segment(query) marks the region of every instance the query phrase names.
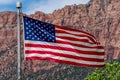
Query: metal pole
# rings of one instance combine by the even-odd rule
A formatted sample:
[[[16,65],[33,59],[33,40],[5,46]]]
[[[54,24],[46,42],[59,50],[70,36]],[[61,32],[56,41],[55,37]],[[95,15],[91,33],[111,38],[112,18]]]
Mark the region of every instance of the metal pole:
[[[16,4],[16,8],[18,9],[17,16],[17,20],[18,32],[18,49],[17,53],[18,53],[17,59],[18,63],[16,64],[18,64],[17,69],[17,74],[18,80],[20,80],[21,76],[20,78],[20,62],[21,64],[20,59],[20,16],[21,4],[22,3],[18,2]]]

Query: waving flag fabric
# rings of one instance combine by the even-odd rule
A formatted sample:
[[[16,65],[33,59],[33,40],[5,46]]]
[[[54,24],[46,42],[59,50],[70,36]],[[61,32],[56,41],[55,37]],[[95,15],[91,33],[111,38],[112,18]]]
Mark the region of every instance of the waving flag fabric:
[[[53,62],[55,62],[69,64],[81,66],[96,67],[103,67],[104,65],[104,51],[103,47],[99,44],[98,45],[98,41],[90,34],[81,30],[79,30],[71,28],[55,25],[48,23],[40,21],[30,18],[24,16],[23,18],[24,20],[24,48],[25,56],[26,60],[49,60]]]

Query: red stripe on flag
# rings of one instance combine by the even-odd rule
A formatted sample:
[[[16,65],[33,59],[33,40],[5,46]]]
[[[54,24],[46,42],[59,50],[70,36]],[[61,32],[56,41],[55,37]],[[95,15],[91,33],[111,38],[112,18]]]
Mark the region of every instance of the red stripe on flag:
[[[85,46],[85,43],[84,45],[80,44],[71,43],[66,41],[58,40],[56,40],[56,43],[67,44],[79,47],[88,48],[94,48],[99,49],[103,49],[103,47],[99,45],[91,46],[92,47],[88,46]],[[89,45],[92,45],[90,42]]]
[[[60,29],[72,31],[81,32],[88,35],[93,36],[91,37],[96,38],[94,36],[84,31],[75,29],[74,28],[70,28],[61,26],[55,25],[56,28],[60,28]]]
[[[25,46],[26,47],[31,47],[38,48],[36,47],[43,48],[47,48],[54,49],[58,50],[59,53],[59,50],[63,50],[68,51],[75,52],[79,54],[84,54],[93,55],[100,55],[98,56],[103,55],[104,55],[104,52],[97,52],[97,54],[96,53],[95,51],[85,51],[79,50],[72,48],[74,49],[66,47],[62,46],[64,47],[56,46],[47,45],[39,44],[30,44],[26,43]]]
[[[68,64],[76,65],[77,66],[81,66],[94,67],[104,67],[106,65],[99,65],[95,64],[97,65],[92,65],[80,63],[73,62],[67,61],[56,59],[55,59],[48,57],[26,57],[26,60],[49,60],[53,62],[63,63]]]
[[[88,40],[90,39],[81,39],[72,37],[60,36],[61,37],[57,36],[57,38],[59,38],[65,40],[77,41],[89,43],[94,44]]]
[[[82,39],[82,40],[85,40],[85,42],[88,42],[89,38],[92,42],[96,43],[96,41],[94,41],[93,37],[90,37],[91,36],[85,35],[85,34],[79,34],[79,33],[78,34],[73,34],[65,31],[61,31],[61,30],[56,30],[56,32],[57,34],[64,34],[65,33],[65,34],[69,34],[74,36],[77,36],[77,37],[86,37],[87,39]],[[71,37],[71,38],[75,38],[76,39],[75,37]],[[66,36],[63,36],[61,38]],[[66,37],[66,38],[69,39]],[[77,38],[78,39],[78,38]],[[74,39],[73,39],[74,40]],[[80,40],[81,41],[81,40]]]
[[[100,59],[90,58],[80,57],[66,54],[62,54],[59,52],[57,53],[49,51],[40,51],[30,50],[26,50],[25,53],[28,54],[35,54],[33,53],[42,54],[51,54],[56,56],[60,56],[63,57],[76,59],[81,60],[90,61],[99,62],[103,62],[104,60],[105,59]]]

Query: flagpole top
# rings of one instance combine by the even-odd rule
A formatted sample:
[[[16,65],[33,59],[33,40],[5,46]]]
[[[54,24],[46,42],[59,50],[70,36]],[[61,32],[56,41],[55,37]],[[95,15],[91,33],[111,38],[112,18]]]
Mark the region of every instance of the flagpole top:
[[[20,9],[22,7],[22,3],[21,2],[17,2],[16,4],[16,8]]]

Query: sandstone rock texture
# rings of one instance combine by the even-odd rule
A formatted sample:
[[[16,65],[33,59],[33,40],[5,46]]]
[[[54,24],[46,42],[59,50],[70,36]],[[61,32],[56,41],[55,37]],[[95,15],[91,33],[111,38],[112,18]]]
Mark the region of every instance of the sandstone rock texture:
[[[38,11],[33,14],[27,16],[43,21],[55,24],[73,28],[80,29],[87,31],[95,36],[101,43],[105,48],[105,55],[106,53],[105,59],[109,60],[114,59],[120,59],[120,6],[120,0],[90,0],[90,2],[86,4],[73,5],[69,6],[65,6],[64,8],[56,10],[52,13],[50,14],[46,14],[42,12]],[[10,12],[6,11],[8,12],[0,12],[0,79],[7,80],[15,80],[13,79],[16,75],[16,71],[17,61],[16,63],[17,57],[17,26],[16,22],[17,18],[16,12]],[[24,61],[23,46],[23,40],[22,34],[23,36],[22,27],[21,25],[21,50],[22,48],[21,55],[22,55],[21,60],[22,58],[21,67],[22,73],[24,73],[23,78],[25,75],[29,75],[30,73],[37,72],[40,70],[49,70],[54,67],[58,65],[58,63],[51,63],[47,61],[32,61],[30,62]],[[42,77],[46,77],[45,73]],[[12,68],[9,66],[13,66]]]
[[[106,57],[104,58],[109,59],[118,59],[120,56],[120,23],[120,10],[119,5],[120,7],[120,1],[118,0],[91,0],[88,4],[84,5],[83,4],[77,5],[67,6],[61,9],[57,10],[56,10],[51,14],[45,14],[39,11],[34,14],[31,15],[31,17],[36,19],[48,22],[59,25],[67,26],[68,27],[72,27],[78,29],[82,29],[86,31],[87,31],[95,36],[101,43],[105,48]]]

